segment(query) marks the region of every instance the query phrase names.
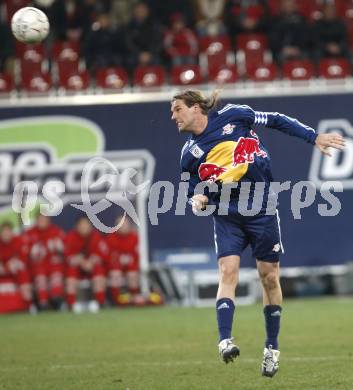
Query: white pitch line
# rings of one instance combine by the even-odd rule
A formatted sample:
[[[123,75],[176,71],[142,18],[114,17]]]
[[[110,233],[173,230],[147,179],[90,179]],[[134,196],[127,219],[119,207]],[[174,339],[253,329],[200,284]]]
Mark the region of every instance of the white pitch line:
[[[153,366],[161,367],[180,366],[205,365],[218,365],[222,362],[217,359],[204,361],[202,360],[198,360],[166,361],[158,361],[150,362],[134,361],[133,366],[146,366],[144,367]],[[100,363],[67,364],[58,364],[47,366],[48,369],[53,370],[63,370],[78,369],[95,368],[102,365],[107,366],[130,366],[132,362],[111,363],[113,362],[102,362]],[[341,355],[339,356],[318,356],[296,357],[284,357],[281,361],[282,363],[287,361],[291,362],[308,362],[344,360],[353,360],[353,356],[345,356]],[[18,370],[32,370],[34,367],[24,366],[17,367],[13,366],[11,367],[0,367],[0,372]],[[257,358],[244,358],[240,357],[236,360],[240,363],[257,363],[261,360],[261,356]],[[45,367],[41,366],[42,370]]]

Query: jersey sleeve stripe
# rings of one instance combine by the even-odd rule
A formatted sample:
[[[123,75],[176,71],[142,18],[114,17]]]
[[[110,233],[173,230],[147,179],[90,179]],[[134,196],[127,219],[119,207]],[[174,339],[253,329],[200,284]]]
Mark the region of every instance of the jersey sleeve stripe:
[[[258,124],[267,125],[268,119],[267,112],[255,111],[255,117],[254,124]]]

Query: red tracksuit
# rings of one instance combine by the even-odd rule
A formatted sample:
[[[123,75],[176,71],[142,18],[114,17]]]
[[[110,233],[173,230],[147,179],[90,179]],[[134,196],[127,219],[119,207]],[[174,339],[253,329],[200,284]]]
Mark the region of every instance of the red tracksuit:
[[[37,287],[38,300],[43,303],[47,302],[49,298],[59,297],[63,297],[64,293],[64,263],[63,258],[65,234],[63,230],[51,223],[46,229],[39,229],[36,225],[25,233],[26,237],[28,249],[28,255],[30,268],[33,278],[44,277],[48,279],[48,284],[47,286],[40,284]]]
[[[26,254],[24,250],[23,240],[19,237],[13,237],[8,243],[4,242],[0,239],[0,282],[2,280],[11,279],[18,285],[30,284],[31,282],[30,275],[28,271],[27,263],[26,258]],[[10,259],[14,266],[10,268]]]
[[[109,270],[118,270],[125,273],[128,272],[138,272],[139,270],[138,238],[136,231],[132,231],[126,234],[121,234],[118,232],[113,233],[108,235],[106,241],[108,245],[109,253],[108,266]]]
[[[91,279],[98,276],[105,276],[104,258],[105,254],[105,247],[106,245],[100,233],[94,230],[86,237],[81,235],[75,230],[71,230],[67,235],[65,243],[66,278],[83,279]],[[95,263],[91,272],[88,272],[82,269],[77,263],[75,257],[80,255],[86,258],[95,257]],[[95,298],[99,303],[103,303],[105,299],[105,293],[97,292],[95,294]],[[76,301],[76,296],[69,294],[67,296],[68,305],[71,305]]]

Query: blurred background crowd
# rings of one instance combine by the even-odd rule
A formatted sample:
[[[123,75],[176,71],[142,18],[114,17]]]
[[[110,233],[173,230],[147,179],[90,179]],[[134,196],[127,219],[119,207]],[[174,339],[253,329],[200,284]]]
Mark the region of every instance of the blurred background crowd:
[[[160,86],[166,84],[195,84],[207,81],[222,83],[233,82],[241,79],[259,81],[268,81],[276,78],[307,79],[316,76],[331,78],[351,76],[353,37],[353,2],[349,0],[200,0],[33,0],[2,0],[0,34],[0,70],[3,75],[3,84],[10,83],[5,92],[16,86],[31,91],[45,92],[53,86],[61,86],[66,89],[81,90],[93,84],[103,88],[118,89],[130,84],[144,86]],[[11,34],[9,21],[16,10],[24,5],[32,5],[41,9],[48,15],[51,27],[50,35],[44,46],[38,45],[28,48],[15,42]]]
[[[28,229],[16,234],[11,223],[5,222],[0,227],[0,313],[27,309],[32,312],[51,309],[60,310],[69,309],[77,313],[87,310],[95,313],[103,306],[130,305],[141,305],[161,303],[155,296],[144,297],[140,291],[138,235],[132,222],[127,218],[118,217],[117,224],[121,228],[115,233],[104,235],[95,229],[88,218],[84,216],[79,217],[71,230],[66,232],[52,222],[49,217],[39,214],[34,225]]]

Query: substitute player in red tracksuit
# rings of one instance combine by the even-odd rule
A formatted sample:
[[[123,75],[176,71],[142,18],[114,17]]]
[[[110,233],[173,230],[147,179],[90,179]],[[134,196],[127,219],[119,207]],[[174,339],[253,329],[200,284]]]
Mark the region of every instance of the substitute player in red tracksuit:
[[[30,269],[34,283],[35,290],[38,301],[39,307],[43,309],[48,308],[49,300],[56,309],[63,301],[64,295],[64,263],[63,259],[65,232],[52,223],[49,217],[40,214],[37,219],[35,226],[28,230],[25,234]]]
[[[94,300],[89,303],[88,309],[94,312],[99,309],[99,305],[103,305],[105,301],[105,291],[106,283],[104,262],[105,250],[106,245],[100,233],[93,228],[87,217],[80,217],[77,222],[75,228],[68,233],[66,238],[65,245],[66,277],[66,292],[67,302],[74,312],[80,312],[82,308],[79,302],[76,302],[76,298],[78,286],[78,282],[83,279],[91,279],[94,296]]]
[[[129,218],[125,216],[124,220],[118,217],[117,226],[122,223],[117,232],[108,235],[106,240],[108,245],[108,250],[109,254],[107,263],[108,265],[108,275],[111,294],[114,302],[119,302],[124,295],[120,294],[122,286],[126,285],[131,296],[131,303],[140,303],[142,297],[139,295],[140,291],[140,278],[139,274],[140,268],[139,263],[138,240],[138,235],[133,226]]]
[[[3,223],[0,228],[0,281],[11,279],[18,286],[23,299],[27,304],[29,309],[32,304],[32,288],[30,275],[28,270],[25,251],[23,250],[24,246],[20,237],[14,235],[12,225],[9,223]]]

